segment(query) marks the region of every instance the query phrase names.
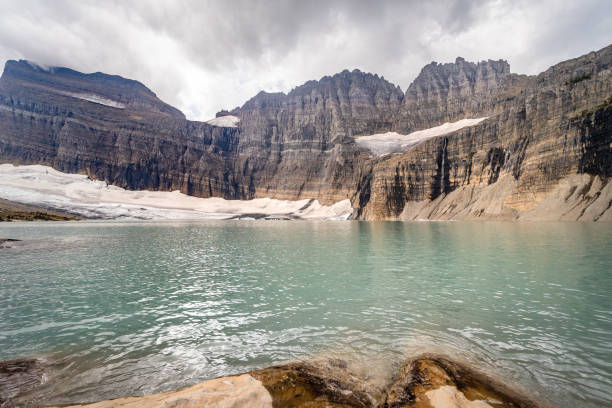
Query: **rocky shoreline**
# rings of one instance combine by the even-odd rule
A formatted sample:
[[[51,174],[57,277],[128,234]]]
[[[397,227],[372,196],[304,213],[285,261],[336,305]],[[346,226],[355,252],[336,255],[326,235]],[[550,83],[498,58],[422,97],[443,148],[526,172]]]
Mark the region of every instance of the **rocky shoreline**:
[[[80,220],[82,218],[68,212],[31,205],[14,202],[0,198],[0,222],[5,221],[67,221]]]
[[[539,406],[528,398],[505,386],[465,366],[441,356],[424,355],[404,361],[390,383],[384,385],[378,384],[352,371],[348,363],[344,360],[331,358],[296,361],[257,370],[243,374],[212,379],[190,387],[163,393],[142,396],[121,398],[73,406],[71,407],[110,408],[179,407],[184,408],[207,407],[274,407],[317,408],[321,407],[348,408],[397,408],[401,407],[430,408],[532,408]],[[44,371],[40,362],[35,359],[0,361],[0,407],[34,406],[26,398],[27,393],[45,381]]]

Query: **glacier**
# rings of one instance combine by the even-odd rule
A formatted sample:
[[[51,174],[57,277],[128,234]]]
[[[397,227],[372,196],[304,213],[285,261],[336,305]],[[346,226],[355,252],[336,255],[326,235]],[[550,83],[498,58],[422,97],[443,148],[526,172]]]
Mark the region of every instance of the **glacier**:
[[[489,117],[480,117],[482,118],[464,119],[449,123],[448,122],[441,125],[426,129],[413,132],[406,135],[400,134],[396,132],[389,132],[356,137],[355,141],[358,145],[367,149],[375,156],[379,156],[406,151],[423,141],[430,138],[447,134],[461,129],[467,127],[477,125]]]
[[[317,199],[306,199],[293,201],[268,198],[259,198],[251,200],[227,200],[220,198],[201,198],[186,195],[177,191],[133,191],[110,185],[103,181],[89,179],[87,175],[63,173],[45,165],[33,165],[15,166],[11,164],[0,164],[0,198],[16,202],[67,211],[88,218],[113,219],[127,218],[132,219],[316,219],[345,220],[349,218],[353,211],[350,200],[346,199],[329,206],[321,205]]]

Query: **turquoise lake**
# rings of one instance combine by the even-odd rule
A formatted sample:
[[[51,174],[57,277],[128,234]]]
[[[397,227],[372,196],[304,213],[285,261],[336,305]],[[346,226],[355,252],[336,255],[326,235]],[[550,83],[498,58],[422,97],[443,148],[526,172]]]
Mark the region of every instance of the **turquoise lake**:
[[[404,358],[428,352],[440,353],[473,366],[534,397],[558,407],[612,407],[612,224],[566,223],[538,223],[229,221],[165,222],[0,223],[0,237],[24,240],[0,251],[0,360],[40,355],[50,367],[46,384],[30,395],[33,403],[72,403],[164,391],[297,358],[319,355],[340,356],[366,368],[368,375],[387,379]]]

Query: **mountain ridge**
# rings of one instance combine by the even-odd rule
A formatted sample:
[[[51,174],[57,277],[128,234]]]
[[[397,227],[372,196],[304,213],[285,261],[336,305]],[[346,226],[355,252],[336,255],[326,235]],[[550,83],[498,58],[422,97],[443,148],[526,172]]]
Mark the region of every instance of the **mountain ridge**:
[[[518,218],[521,213],[532,210],[572,175],[587,173],[602,180],[604,190],[610,175],[603,161],[609,157],[609,108],[605,103],[611,92],[612,46],[560,63],[535,76],[512,74],[506,60],[469,62],[459,56],[454,63],[426,65],[405,92],[379,75],[348,69],[316,81],[308,81],[285,94],[261,92],[231,111],[220,111],[218,115],[232,114],[240,118],[235,129],[186,120],[181,112],[159,100],[152,91],[131,90],[113,83],[102,85],[87,74],[63,74],[57,78],[22,62],[16,74],[7,69],[0,80],[0,159],[16,164],[47,164],[61,171],[78,172],[130,189],[176,190],[202,197],[216,196],[233,199],[270,198],[289,199],[318,198],[324,205],[350,198],[357,218],[372,219]],[[488,117],[480,124],[420,142],[403,153],[377,157],[355,143],[355,137],[388,132],[408,133],[453,121]],[[492,185],[505,191],[503,199],[489,199],[491,208],[473,208],[473,201],[458,198],[459,192],[470,188],[477,196]],[[431,206],[451,196],[455,210],[439,213]],[[82,93],[90,91],[106,100]],[[26,69],[37,71],[30,78]],[[536,193],[526,193],[535,185]]]

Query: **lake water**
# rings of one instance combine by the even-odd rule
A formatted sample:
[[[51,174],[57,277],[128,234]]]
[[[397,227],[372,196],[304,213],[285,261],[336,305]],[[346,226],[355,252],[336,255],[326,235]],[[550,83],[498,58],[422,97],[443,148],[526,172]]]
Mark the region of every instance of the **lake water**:
[[[50,367],[47,384],[30,396],[34,402],[67,403],[170,390],[227,374],[238,373],[309,355],[334,355],[363,365],[371,376],[389,377],[404,358],[426,352],[441,353],[471,365],[557,407],[597,407],[612,406],[612,225],[579,223],[458,223],[230,221],[134,222],[0,223],[0,237],[24,240],[0,252],[0,359],[42,355]]]

